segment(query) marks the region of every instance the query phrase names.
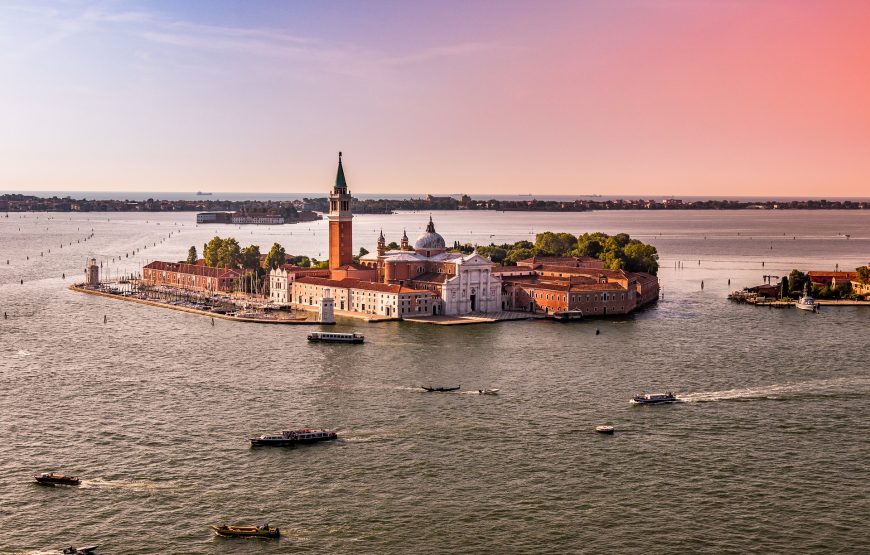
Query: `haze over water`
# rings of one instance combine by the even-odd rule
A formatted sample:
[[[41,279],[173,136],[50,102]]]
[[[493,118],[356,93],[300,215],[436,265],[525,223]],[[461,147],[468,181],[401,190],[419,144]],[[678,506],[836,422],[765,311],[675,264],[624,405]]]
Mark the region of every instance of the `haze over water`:
[[[693,553],[800,552],[867,553],[870,432],[869,307],[825,308],[818,314],[735,305],[724,300],[728,292],[795,269],[851,269],[870,260],[870,214],[862,211],[502,213],[433,212],[436,228],[449,242],[509,243],[545,231],[628,233],[659,248],[664,299],[631,317],[563,324],[533,321],[454,327],[342,321],[333,329],[366,333],[362,347],[309,345],[304,336],[313,328],[240,324],[75,293],[65,288],[80,277],[86,257],[97,256],[111,276],[136,271],[146,260],[181,260],[217,233],[266,250],[277,240],[290,253],[326,257],[326,222],[272,227],[197,226],[194,214],[14,214],[0,218],[0,307],[10,318],[0,321],[0,430],[8,442],[0,461],[0,553],[36,553],[71,544],[99,543],[105,553],[603,553],[649,551]],[[372,250],[381,227],[390,242],[422,232],[430,213],[355,216],[354,247]],[[339,442],[294,449],[250,449],[249,436],[303,425],[338,429]],[[223,522],[269,523],[282,529],[280,542],[215,539],[209,526]],[[664,407],[630,407],[627,400],[636,392],[672,389],[692,402]],[[32,474],[53,469],[84,478],[78,490],[33,485]],[[422,394],[419,384],[461,383],[463,391],[500,387],[502,395]],[[596,436],[594,426],[615,424],[615,437]],[[123,255],[147,245],[135,258]]]

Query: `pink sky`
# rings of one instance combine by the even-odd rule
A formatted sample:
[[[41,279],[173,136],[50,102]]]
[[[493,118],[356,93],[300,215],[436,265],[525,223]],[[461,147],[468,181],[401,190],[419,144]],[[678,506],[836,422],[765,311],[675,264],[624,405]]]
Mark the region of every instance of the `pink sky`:
[[[67,190],[312,192],[328,188],[338,149],[344,151],[351,190],[356,193],[402,193],[671,195],[870,196],[870,2],[690,1],[623,2],[331,2],[258,4],[214,3],[209,11],[171,3],[53,4],[26,3],[0,6],[0,118],[0,191]]]

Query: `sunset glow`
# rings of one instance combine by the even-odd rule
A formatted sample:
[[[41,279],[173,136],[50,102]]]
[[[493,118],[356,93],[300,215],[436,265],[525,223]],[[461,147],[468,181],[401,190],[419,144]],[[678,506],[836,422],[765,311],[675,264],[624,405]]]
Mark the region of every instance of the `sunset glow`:
[[[323,191],[330,185],[337,151],[344,150],[351,192],[420,195],[430,193],[573,195],[736,195],[838,197],[870,197],[870,4],[863,2],[647,0],[611,2],[213,2],[5,3],[0,8],[0,190],[295,192]]]

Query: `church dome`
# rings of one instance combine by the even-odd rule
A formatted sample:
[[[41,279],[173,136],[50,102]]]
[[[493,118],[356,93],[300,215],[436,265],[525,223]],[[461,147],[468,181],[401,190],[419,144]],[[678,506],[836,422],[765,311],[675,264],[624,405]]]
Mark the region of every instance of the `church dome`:
[[[435,230],[434,224],[430,215],[430,221],[425,232],[420,235],[416,240],[414,246],[414,250],[425,250],[446,249],[446,244],[444,238],[439,234]]]

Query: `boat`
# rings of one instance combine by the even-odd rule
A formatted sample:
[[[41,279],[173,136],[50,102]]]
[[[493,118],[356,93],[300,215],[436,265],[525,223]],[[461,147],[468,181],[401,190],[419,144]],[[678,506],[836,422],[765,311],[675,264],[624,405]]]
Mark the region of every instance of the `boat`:
[[[497,395],[500,390],[501,389],[479,389],[477,394],[484,395]]]
[[[297,430],[282,431],[280,435],[262,435],[258,437],[250,439],[252,446],[290,446],[300,444],[314,443],[322,441],[337,440],[337,432],[323,429],[319,430],[312,430],[308,428],[302,428]]]
[[[196,195],[199,196],[210,196],[213,194],[210,192],[197,191]]]
[[[89,546],[85,546],[77,548],[73,546],[68,547],[63,549],[62,553],[66,555],[86,555],[91,554],[97,549],[98,545],[93,545]]]
[[[80,484],[80,479],[75,476],[70,476],[59,473],[43,473],[33,477],[38,483],[46,485],[67,485],[74,486]]]
[[[277,527],[269,527],[267,523],[261,526],[243,525],[226,525],[212,526],[213,530],[219,535],[229,537],[245,537],[268,538],[280,538],[280,529]]]
[[[817,312],[817,306],[815,302],[814,298],[807,294],[807,289],[805,285],[804,289],[803,294],[798,300],[795,304],[795,307],[799,309],[813,312]]]
[[[599,433],[613,435],[615,430],[613,426],[609,425],[598,425],[600,426],[596,426],[595,431]]]
[[[661,394],[643,394],[635,395],[630,402],[632,404],[667,404],[680,402],[673,392],[669,392]]]
[[[346,333],[324,332],[313,332],[307,335],[308,341],[315,342],[340,343],[349,343],[360,344],[364,342],[364,335],[357,333]]]
[[[458,385],[454,386],[421,386],[421,388],[428,392],[447,392],[456,391],[460,389],[462,385]]]

